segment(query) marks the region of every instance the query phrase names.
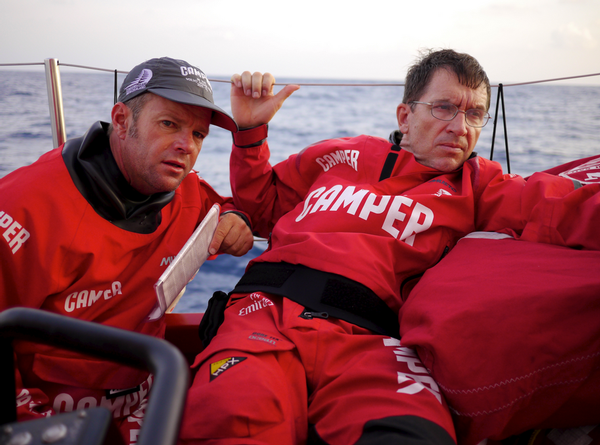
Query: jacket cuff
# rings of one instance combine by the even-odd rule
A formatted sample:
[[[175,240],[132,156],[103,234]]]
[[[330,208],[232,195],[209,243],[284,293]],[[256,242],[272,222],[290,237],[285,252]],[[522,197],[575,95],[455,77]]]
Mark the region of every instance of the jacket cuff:
[[[250,229],[251,231],[252,229],[252,227],[249,218],[243,212],[234,210],[228,210],[221,213],[221,216],[226,214],[229,213],[233,213],[239,216],[246,224]]]
[[[233,134],[233,141],[234,145],[240,148],[246,148],[255,147],[263,144],[267,137],[268,133],[268,124],[264,124],[259,126],[247,129],[241,129],[237,132]]]

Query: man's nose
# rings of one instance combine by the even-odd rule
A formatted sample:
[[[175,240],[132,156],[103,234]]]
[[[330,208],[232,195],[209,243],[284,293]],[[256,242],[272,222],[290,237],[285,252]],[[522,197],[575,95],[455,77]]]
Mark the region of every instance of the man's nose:
[[[194,137],[194,133],[191,131],[185,131],[183,130],[178,133],[176,141],[176,148],[181,151],[187,154],[198,150],[197,143]]]
[[[462,110],[456,110],[458,111],[456,115],[452,120],[448,122],[448,127],[447,125],[448,130],[458,135],[462,135],[466,134],[468,130],[467,128],[468,124],[466,122],[466,112]]]

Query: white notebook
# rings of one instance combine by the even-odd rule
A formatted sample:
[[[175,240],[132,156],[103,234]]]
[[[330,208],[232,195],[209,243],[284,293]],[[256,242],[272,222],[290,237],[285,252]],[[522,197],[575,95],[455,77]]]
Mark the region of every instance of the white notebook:
[[[149,320],[155,320],[172,311],[185,291],[186,285],[190,282],[206,259],[210,256],[208,249],[219,220],[220,206],[216,203],[209,211],[203,220],[159,279],[154,286],[158,301],[156,307],[149,316]]]

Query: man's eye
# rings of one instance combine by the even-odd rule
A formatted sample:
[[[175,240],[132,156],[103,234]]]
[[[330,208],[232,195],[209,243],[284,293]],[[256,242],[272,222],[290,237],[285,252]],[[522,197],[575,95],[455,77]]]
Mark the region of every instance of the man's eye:
[[[467,114],[472,117],[474,118],[481,119],[484,117],[485,113],[483,110],[473,109],[469,109],[471,110],[467,110]]]
[[[434,106],[437,110],[446,112],[451,111],[453,112],[455,107],[454,105],[447,103],[436,103]]]
[[[206,137],[203,133],[198,132],[194,132],[194,137],[202,140]]]

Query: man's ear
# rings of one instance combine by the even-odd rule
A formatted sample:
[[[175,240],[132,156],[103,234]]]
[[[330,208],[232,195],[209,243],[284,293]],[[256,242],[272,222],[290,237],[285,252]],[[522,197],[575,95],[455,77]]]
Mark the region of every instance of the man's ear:
[[[131,114],[131,110],[122,102],[119,102],[114,105],[111,113],[111,117],[113,126],[113,130],[120,139],[124,139],[127,134],[129,123],[129,118]]]
[[[408,117],[411,112],[410,105],[403,103],[398,105],[396,114],[398,123],[399,130],[405,135],[408,131]]]

